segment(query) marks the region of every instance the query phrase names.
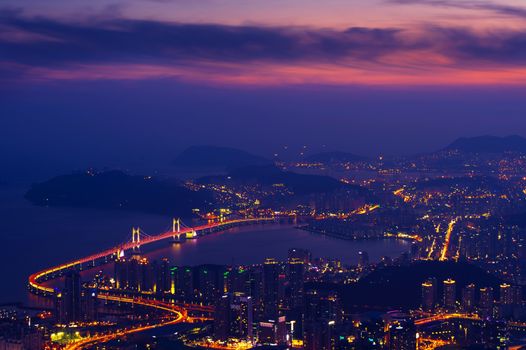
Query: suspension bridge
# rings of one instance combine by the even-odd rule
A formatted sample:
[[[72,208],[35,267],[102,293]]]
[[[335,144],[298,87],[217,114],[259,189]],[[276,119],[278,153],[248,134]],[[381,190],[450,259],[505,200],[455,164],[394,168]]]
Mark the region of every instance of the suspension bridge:
[[[175,242],[179,242],[184,239],[194,239],[204,235],[234,227],[249,224],[268,222],[274,221],[274,218],[261,217],[263,218],[248,218],[228,220],[210,223],[194,227],[185,226],[180,219],[173,219],[171,230],[155,235],[147,235],[138,227],[132,229],[132,237],[124,243],[91,255],[37,272],[29,276],[28,286],[30,291],[35,294],[43,296],[54,296],[58,291],[43,284],[44,282],[61,276],[67,271],[71,269],[84,270],[99,265],[111,262],[119,257],[123,256],[126,251],[137,251],[141,247],[152,243],[170,239]]]
[[[120,245],[80,259],[49,268],[33,274],[29,278],[29,291],[35,294],[49,297],[57,294],[58,290],[45,286],[43,282],[62,276],[67,270],[88,268],[111,262],[124,255],[125,251],[130,250],[136,253],[141,246],[164,240],[170,239],[174,242],[180,242],[184,239],[194,239],[200,236],[214,232],[225,230],[229,228],[242,225],[274,221],[274,218],[245,218],[215,222],[195,227],[185,226],[180,219],[173,219],[171,230],[160,234],[151,236],[146,234],[138,227],[132,228],[132,238]],[[91,335],[69,344],[64,349],[69,350],[79,350],[86,347],[107,342],[126,335],[172,324],[200,319],[200,317],[188,317],[188,311],[196,311],[209,314],[213,312],[213,308],[205,305],[170,303],[142,297],[122,295],[112,295],[108,291],[97,294],[97,297],[102,300],[123,303],[134,304],[167,312],[168,316],[161,318],[158,322],[150,324],[141,324],[111,332]]]

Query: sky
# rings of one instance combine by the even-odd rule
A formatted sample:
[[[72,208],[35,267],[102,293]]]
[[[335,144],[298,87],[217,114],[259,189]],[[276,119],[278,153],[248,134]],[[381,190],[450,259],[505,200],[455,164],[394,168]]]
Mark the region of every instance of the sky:
[[[53,172],[74,167],[158,164],[167,164],[182,148],[194,144],[211,144],[238,147],[265,155],[282,152],[285,145],[297,150],[306,144],[311,150],[336,149],[367,155],[416,153],[440,149],[459,136],[526,134],[525,100],[526,68],[526,4],[521,0],[259,0],[44,0],[0,0],[0,127],[2,131],[0,161],[19,172],[45,168]]]

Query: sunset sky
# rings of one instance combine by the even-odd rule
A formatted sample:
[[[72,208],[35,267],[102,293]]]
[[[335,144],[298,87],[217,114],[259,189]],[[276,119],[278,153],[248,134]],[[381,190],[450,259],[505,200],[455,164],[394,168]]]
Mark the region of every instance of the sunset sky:
[[[210,84],[234,84],[257,85],[294,84],[439,85],[523,84],[526,76],[524,61],[526,46],[526,6],[515,0],[486,1],[468,0],[374,0],[368,1],[320,0],[145,0],[123,1],[116,0],[80,1],[3,0],[2,5],[0,42],[3,48],[1,63],[3,79],[44,80],[78,80],[167,78]]]
[[[0,145],[15,151],[11,158],[51,159],[66,147],[79,166],[93,160],[110,159],[109,164],[133,152],[142,152],[145,158],[168,157],[190,144],[221,144],[271,154],[286,144],[335,148],[371,155],[382,153],[405,154],[438,149],[459,136],[523,134],[526,127],[524,89],[526,82],[526,4],[520,0],[199,0],[1,0],[0,5],[0,96],[3,130],[12,130]],[[31,140],[29,144],[21,144],[18,135],[25,133]]]

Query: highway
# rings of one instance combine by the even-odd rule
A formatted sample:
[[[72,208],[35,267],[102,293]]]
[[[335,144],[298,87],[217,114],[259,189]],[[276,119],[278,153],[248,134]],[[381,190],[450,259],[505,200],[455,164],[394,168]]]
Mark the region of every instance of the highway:
[[[117,247],[111,248],[74,261],[69,262],[40,271],[29,276],[29,290],[36,294],[47,296],[52,296],[57,292],[52,288],[46,287],[42,282],[58,276],[63,272],[71,268],[81,267],[82,264],[93,263],[92,267],[97,259],[107,258],[114,259],[118,257],[121,252],[141,246],[167,239],[189,234],[193,235],[196,233],[210,231],[217,229],[226,229],[232,226],[245,224],[256,223],[275,220],[272,218],[251,218],[249,219],[240,219],[211,223],[195,227],[179,228],[153,236],[148,236],[143,239],[138,238],[134,235],[138,232],[134,229],[131,242],[127,242]],[[107,334],[97,334],[83,338],[66,346],[65,349],[70,350],[79,350],[89,346],[102,343],[131,334],[155,328],[183,322],[188,319],[188,313],[187,309],[191,309],[193,305],[183,306],[138,297],[118,296],[105,293],[99,293],[98,298],[109,301],[114,301],[139,305],[167,312],[170,316],[165,318],[161,318],[159,322],[151,324],[139,325],[129,328],[120,329]]]
[[[105,300],[121,302],[140,305],[168,312],[171,316],[169,317],[161,319],[158,323],[143,325],[138,325],[134,327],[117,330],[110,333],[98,334],[86,337],[66,345],[65,350],[79,350],[85,348],[85,347],[107,342],[127,335],[144,331],[164,326],[176,324],[185,321],[188,316],[186,310],[177,306],[172,305],[152,300],[147,300],[140,298],[136,298],[118,297],[100,294],[98,298]]]

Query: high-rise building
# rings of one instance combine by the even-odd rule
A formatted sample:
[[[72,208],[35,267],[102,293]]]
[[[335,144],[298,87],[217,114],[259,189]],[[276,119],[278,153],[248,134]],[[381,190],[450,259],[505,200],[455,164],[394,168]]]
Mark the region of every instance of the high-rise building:
[[[114,273],[115,287],[118,289],[127,289],[128,285],[128,267],[127,262],[125,258],[120,258],[115,261],[114,266]]]
[[[465,312],[470,312],[474,311],[475,305],[475,285],[473,284],[468,284],[462,289],[461,304],[462,310]]]
[[[214,339],[225,341],[229,338],[230,326],[230,322],[231,316],[230,312],[231,294],[224,294],[215,302],[214,323],[213,329],[214,331]]]
[[[246,295],[238,292],[239,293],[226,293],[216,299],[215,307],[214,328],[214,337],[218,340],[226,340],[230,338],[241,339],[252,342],[254,340],[253,331],[253,310],[254,310],[252,297]]]
[[[421,284],[422,290],[422,306],[423,310],[429,312],[433,311],[436,305],[437,289],[437,282],[435,278],[430,278],[425,281]]]
[[[81,292],[80,273],[74,270],[66,272],[65,279],[65,284],[63,289],[59,295],[57,296],[58,312],[60,322],[67,323],[81,320]]]
[[[233,293],[230,308],[230,312],[231,316],[230,321],[230,335],[238,339],[245,339],[249,341],[253,341],[253,301],[252,297],[246,295],[238,292],[239,293]]]
[[[155,277],[155,292],[160,293],[167,293],[171,291],[171,281],[170,266],[168,258],[163,258],[158,266],[156,266],[154,271]]]
[[[153,291],[155,283],[154,280],[154,272],[152,264],[150,264],[147,258],[143,258],[137,261],[137,278],[136,276],[137,285],[134,289],[145,292],[149,292]]]
[[[286,320],[285,316],[281,316],[276,319],[269,320],[258,324],[258,341],[260,344],[271,345],[286,345],[288,336],[287,337]]]
[[[250,271],[242,267],[236,267],[227,272],[227,288],[228,292],[232,293],[239,292],[250,294]]]
[[[307,290],[305,294],[304,319],[324,319],[328,321],[334,321],[337,323],[341,323],[343,316],[343,312],[340,300],[336,292],[330,291],[321,291],[314,289]]]
[[[304,343],[303,350],[336,350],[336,334],[334,330],[336,325],[335,321],[329,321],[321,319],[319,320],[308,320],[304,321],[304,335],[303,337]]]
[[[503,305],[510,305],[514,304],[515,300],[514,290],[511,285],[510,285],[506,283],[502,283],[499,288],[500,294],[500,304]]]
[[[303,291],[304,285],[304,262],[297,258],[290,258],[288,264],[288,274],[287,278],[288,286],[288,296],[287,298],[290,309],[301,309],[303,305],[304,295]]]
[[[215,265],[207,264],[194,267],[194,274],[196,278],[197,285],[195,287],[201,296],[205,300],[212,301],[216,299],[217,296],[222,294],[225,292],[224,277],[223,275],[225,271],[224,267],[219,265]]]
[[[493,316],[493,309],[494,303],[493,288],[489,287],[485,287],[480,289],[479,306],[479,310],[480,316],[485,317],[489,317]]]
[[[289,261],[292,259],[298,259],[303,261],[306,265],[310,263],[312,259],[312,255],[310,251],[309,250],[293,248],[288,250],[288,257]]]
[[[265,319],[277,319],[279,313],[278,309],[279,303],[279,284],[280,266],[276,260],[269,258],[264,261],[263,267],[263,314]]]
[[[81,319],[84,321],[96,321],[98,318],[98,304],[97,289],[81,289]]]
[[[119,289],[138,291],[153,291],[155,287],[154,268],[145,257],[143,258],[139,255],[135,255],[132,259],[120,258],[115,261],[114,270],[115,287]]]
[[[365,251],[359,251],[358,256],[359,254],[358,266],[359,268],[364,269],[368,267],[369,265],[369,256],[367,252]]]
[[[178,266],[180,267],[175,266],[171,270],[172,275],[174,279],[174,284],[173,282],[175,294],[182,297],[189,298],[193,297],[194,293],[194,276],[192,267],[186,266]]]
[[[305,302],[303,320],[303,328],[304,350],[331,350],[335,348],[336,340],[335,338],[334,327],[341,323],[342,319],[342,309],[338,295],[334,292],[320,291],[313,289],[305,292]]]
[[[443,305],[446,309],[450,310],[454,310],[456,306],[456,282],[449,278],[448,279],[443,281]]]
[[[388,332],[388,350],[417,350],[417,335],[416,328],[414,322],[408,319],[398,319],[389,323]]]

